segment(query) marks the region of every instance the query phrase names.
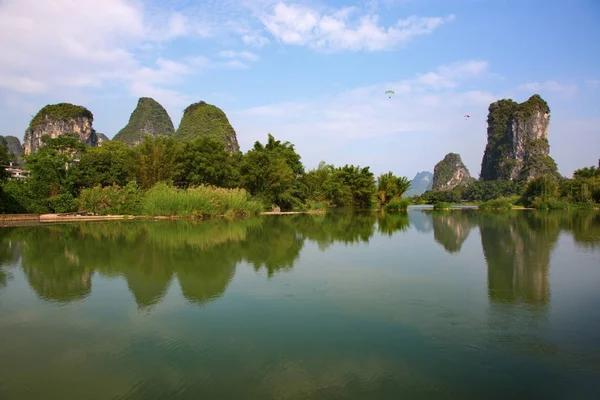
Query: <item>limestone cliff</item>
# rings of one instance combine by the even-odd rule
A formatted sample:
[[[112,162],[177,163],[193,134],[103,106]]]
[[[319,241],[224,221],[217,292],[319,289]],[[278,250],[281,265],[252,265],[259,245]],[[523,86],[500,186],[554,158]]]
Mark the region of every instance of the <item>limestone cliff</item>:
[[[128,124],[114,136],[113,140],[120,141],[130,146],[134,146],[143,141],[146,134],[153,137],[161,135],[171,136],[175,131],[173,123],[164,107],[152,98],[145,97],[141,97],[138,101],[137,105],[130,117]]]
[[[450,153],[445,156],[443,160],[436,164],[434,171],[432,189],[434,191],[450,190],[462,184],[466,185],[470,184],[473,180],[467,168],[463,163],[459,154],[454,153]]]
[[[206,136],[216,138],[224,142],[226,150],[232,152],[239,152],[239,146],[235,131],[229,122],[225,113],[219,108],[213,105],[200,101],[200,102],[192,104],[186,108],[175,137],[181,140],[191,140],[200,136]]]
[[[0,143],[7,149],[10,154],[14,156],[14,161],[18,164],[22,164],[23,160],[22,159],[23,148],[20,141],[17,137],[13,136],[0,136]]]
[[[500,100],[490,105],[488,114],[487,145],[483,156],[480,176],[482,180],[511,180],[528,181],[538,176],[550,173],[555,173],[557,169],[554,161],[549,155],[549,145],[547,137],[549,132],[550,112],[548,105],[538,94],[532,96],[525,102],[519,104],[509,99]]]
[[[24,153],[29,154],[34,153],[43,145],[42,140],[42,135],[47,135],[54,138],[68,134],[74,134],[79,138],[81,142],[89,146],[97,146],[98,139],[95,131],[92,126],[93,122],[93,115],[87,108],[67,103],[60,103],[45,106],[35,115],[26,131],[24,141]]]

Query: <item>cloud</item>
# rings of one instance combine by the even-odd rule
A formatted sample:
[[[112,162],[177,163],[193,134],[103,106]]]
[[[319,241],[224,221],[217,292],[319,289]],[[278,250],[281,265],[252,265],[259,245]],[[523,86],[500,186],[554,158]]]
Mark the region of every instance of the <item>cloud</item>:
[[[171,100],[181,101],[181,96],[168,87],[181,81],[181,77],[199,71],[189,67],[196,66],[199,59],[188,59],[181,61],[172,61],[161,58],[152,61],[152,50],[162,43],[182,36],[201,35],[199,27],[179,12],[154,13],[141,7],[141,3],[127,0],[88,0],[80,2],[68,0],[57,0],[50,2],[41,2],[33,0],[6,0],[0,3],[0,36],[12,38],[4,42],[0,54],[0,94],[5,102],[9,96],[19,95],[25,96],[63,93],[94,88],[116,83],[124,86],[134,95],[167,94],[167,102]],[[149,52],[149,62],[142,63],[137,55],[141,52]]]
[[[257,55],[251,52],[245,51],[241,51],[223,50],[225,51],[221,51],[217,54],[221,57],[226,58],[240,58],[245,59],[251,61],[256,61],[260,58]]]
[[[451,15],[444,17],[423,17],[411,16],[405,19],[398,20],[394,25],[387,27],[380,25],[378,14],[368,14],[357,15],[359,10],[354,7],[341,8],[331,13],[323,13],[315,9],[300,5],[290,5],[279,2],[274,7],[271,13],[263,13],[259,17],[265,28],[275,39],[284,44],[306,46],[312,49],[326,51],[339,51],[344,50],[357,51],[361,50],[374,51],[384,50],[393,48],[400,44],[409,42],[414,37],[431,33],[442,24],[453,20],[455,16]]]
[[[538,92],[555,92],[560,93],[567,96],[570,96],[576,93],[578,88],[577,85],[564,85],[552,80],[553,81],[537,82],[531,82],[523,84],[517,87],[517,90],[521,91]]]
[[[590,88],[595,89],[600,87],[600,80],[592,79],[586,81],[586,85]]]
[[[244,43],[250,46],[257,48],[261,48],[268,44],[270,42],[269,39],[259,34],[246,34],[241,37],[241,38]]]
[[[236,129],[242,148],[249,149],[256,140],[264,141],[268,131],[277,138],[294,142],[307,168],[316,167],[321,159],[340,166],[346,163],[370,165],[377,174],[398,167],[401,156],[403,165],[413,165],[414,171],[395,170],[396,173],[410,175],[424,169],[432,170],[433,166],[448,152],[453,151],[460,153],[474,175],[478,174],[486,138],[485,133],[488,104],[498,99],[495,94],[484,91],[464,89],[465,84],[488,76],[488,63],[480,60],[472,60],[440,66],[429,73],[419,74],[407,79],[362,87],[305,101],[292,101],[276,104],[269,104],[227,112]],[[444,84],[440,85],[422,77],[433,75]],[[394,90],[391,100],[384,92],[389,89]],[[471,114],[470,121],[464,121],[463,114]]]

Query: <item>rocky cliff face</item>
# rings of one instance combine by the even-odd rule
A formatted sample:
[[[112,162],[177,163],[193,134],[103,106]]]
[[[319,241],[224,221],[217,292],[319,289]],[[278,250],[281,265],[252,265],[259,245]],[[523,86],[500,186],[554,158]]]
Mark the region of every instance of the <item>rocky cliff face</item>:
[[[29,127],[26,131],[24,141],[24,150],[25,154],[35,153],[43,144],[41,139],[44,134],[54,138],[67,134],[74,134],[79,138],[81,142],[89,146],[97,146],[98,139],[95,131],[92,126],[93,122],[93,116],[91,112],[84,107],[74,105],[67,103],[59,103],[61,104],[49,105],[42,108],[31,121]]]
[[[239,146],[235,131],[229,122],[225,113],[219,108],[213,105],[208,104],[203,101],[191,105],[186,108],[175,137],[181,140],[191,140],[197,137],[202,136],[212,137],[223,141],[226,149],[231,152],[239,152]]]
[[[546,102],[538,95],[533,95],[525,102],[520,104],[508,99],[499,100],[489,106],[487,135],[488,140],[483,158],[480,176],[484,180],[513,180],[528,181],[538,176],[556,172],[556,164],[549,154],[548,136],[550,119],[550,110]]]
[[[9,154],[12,154],[16,163],[21,164],[23,162],[22,158],[23,148],[20,141],[17,137],[13,136],[0,136],[0,143],[8,150]]]
[[[470,184],[473,180],[467,168],[463,163],[459,154],[453,153],[449,153],[435,166],[433,178],[432,190],[437,191],[450,190],[461,184],[466,185]]]
[[[175,130],[172,121],[164,107],[152,98],[143,97],[138,100],[137,106],[130,116],[128,124],[114,136],[113,140],[120,141],[129,145],[134,146],[143,141],[146,134],[153,137],[163,135],[169,136],[173,134]]]
[[[416,174],[411,183],[410,189],[405,193],[405,196],[409,197],[411,196],[420,195],[426,191],[431,190],[433,182],[433,174],[428,171],[423,171]]]

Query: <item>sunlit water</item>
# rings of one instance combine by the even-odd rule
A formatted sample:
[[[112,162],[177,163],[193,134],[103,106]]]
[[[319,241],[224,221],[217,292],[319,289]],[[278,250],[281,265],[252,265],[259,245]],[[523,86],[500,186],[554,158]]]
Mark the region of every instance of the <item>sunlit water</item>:
[[[406,216],[370,213],[276,216],[233,222],[222,220],[198,223],[139,221],[86,223],[0,229],[0,399],[400,399],[441,398],[464,399],[516,398],[600,399],[600,214],[452,211],[444,213],[412,210]]]

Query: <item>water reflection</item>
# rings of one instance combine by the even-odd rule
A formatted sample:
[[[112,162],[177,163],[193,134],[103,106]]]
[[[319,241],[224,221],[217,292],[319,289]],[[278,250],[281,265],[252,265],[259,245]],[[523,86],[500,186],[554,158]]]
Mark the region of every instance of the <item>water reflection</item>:
[[[475,214],[478,211],[468,210],[461,211],[449,211],[433,212],[432,221],[435,241],[441,244],[447,252],[452,253],[460,252],[463,244],[471,232],[472,227],[476,225],[476,219]]]
[[[524,212],[492,213],[464,210],[445,212],[419,211],[391,214],[372,212],[312,215],[276,216],[238,221],[216,220],[198,223],[184,221],[170,222],[142,221],[61,225],[10,228],[0,230],[0,288],[7,285],[10,278],[9,265],[20,265],[30,286],[39,298],[52,302],[66,303],[84,299],[92,293],[93,275],[123,278],[140,309],[150,308],[161,301],[176,278],[186,300],[195,304],[204,304],[223,296],[240,262],[250,263],[256,271],[264,270],[267,277],[292,269],[299,258],[306,241],[316,242],[322,252],[337,242],[349,245],[369,242],[375,233],[390,237],[404,234],[412,224],[420,233],[432,228],[434,240],[449,253],[459,253],[474,227],[479,227],[481,244],[487,265],[488,291],[491,302],[545,304],[549,301],[550,289],[548,274],[550,255],[561,230],[570,231],[579,247],[594,248],[600,244],[600,218],[598,213],[546,213]]]

